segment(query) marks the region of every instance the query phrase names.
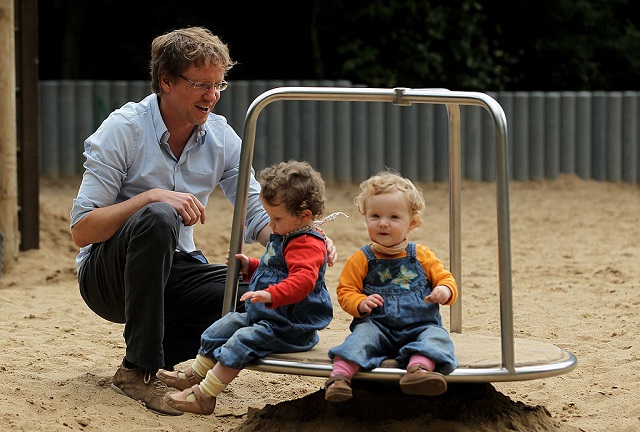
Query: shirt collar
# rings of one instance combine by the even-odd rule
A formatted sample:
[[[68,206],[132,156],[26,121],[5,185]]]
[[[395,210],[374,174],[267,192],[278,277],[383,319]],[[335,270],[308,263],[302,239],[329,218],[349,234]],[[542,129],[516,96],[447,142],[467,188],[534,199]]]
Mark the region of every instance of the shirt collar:
[[[165,143],[168,141],[169,133],[167,128],[162,118],[159,108],[159,98],[157,94],[154,94],[150,102],[150,105],[152,109],[152,119],[157,140],[158,143]]]
[[[207,132],[206,127],[205,129],[206,122],[205,125],[203,125],[197,126],[196,131],[196,142],[201,145],[204,144]]]
[[[152,116],[157,142],[163,144],[167,143],[169,136],[169,132],[162,118],[159,108],[159,98],[156,93],[151,100]],[[204,124],[196,127],[196,142],[201,145],[204,144],[207,131]]]

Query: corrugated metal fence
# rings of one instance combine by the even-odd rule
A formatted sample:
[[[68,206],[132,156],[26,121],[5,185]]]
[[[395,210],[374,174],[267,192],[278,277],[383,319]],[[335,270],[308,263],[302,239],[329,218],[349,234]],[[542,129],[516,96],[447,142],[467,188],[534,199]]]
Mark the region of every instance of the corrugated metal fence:
[[[371,102],[279,101],[267,106],[258,119],[254,161],[256,171],[273,162],[291,159],[306,160],[323,173],[326,180],[339,183],[359,182],[385,167],[392,167],[411,179],[423,182],[443,182],[448,180],[448,124],[446,108],[440,105],[418,104],[409,107]],[[640,182],[639,91],[621,92],[507,92],[487,93],[500,103],[506,114],[509,131],[510,178],[518,181],[554,179],[561,173],[576,174],[582,178],[635,184]],[[141,100],[151,91],[148,81],[40,81],[41,174],[47,178],[82,174],[83,142],[112,110],[127,102]],[[488,114],[481,107],[463,106],[461,112],[462,177],[466,180],[493,181],[495,177],[495,156],[493,126]],[[214,110],[225,116],[240,136],[247,109],[256,96],[272,88],[286,86],[323,86],[350,87],[352,83],[343,81],[232,81]]]

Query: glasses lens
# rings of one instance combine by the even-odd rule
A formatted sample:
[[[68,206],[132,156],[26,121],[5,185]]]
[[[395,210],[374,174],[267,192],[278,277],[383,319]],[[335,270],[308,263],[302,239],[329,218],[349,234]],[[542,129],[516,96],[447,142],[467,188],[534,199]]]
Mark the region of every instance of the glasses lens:
[[[192,84],[194,90],[199,91],[208,91],[213,88],[219,91],[223,91],[228,88],[228,84],[225,80],[219,83],[212,84],[212,83],[199,82],[195,83],[180,75],[180,76],[191,84]]]

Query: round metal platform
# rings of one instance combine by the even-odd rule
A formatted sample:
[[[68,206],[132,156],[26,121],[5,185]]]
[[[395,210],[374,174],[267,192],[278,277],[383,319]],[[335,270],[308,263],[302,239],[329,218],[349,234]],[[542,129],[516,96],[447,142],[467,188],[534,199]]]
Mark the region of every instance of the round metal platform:
[[[471,334],[451,333],[456,355],[459,362],[458,368],[446,377],[448,382],[494,382],[528,380],[555,376],[567,373],[576,367],[577,361],[573,354],[552,344],[524,339],[515,338],[515,368],[511,371],[502,367],[501,350],[501,342],[499,337]],[[347,334],[329,337],[321,331],[321,342],[310,351],[298,353],[274,354],[253,364],[249,369],[267,372],[324,377],[329,377],[333,366],[327,355],[329,349],[341,343]],[[378,368],[368,371],[359,372],[353,378],[375,381],[398,381],[405,371],[392,360],[387,360]]]

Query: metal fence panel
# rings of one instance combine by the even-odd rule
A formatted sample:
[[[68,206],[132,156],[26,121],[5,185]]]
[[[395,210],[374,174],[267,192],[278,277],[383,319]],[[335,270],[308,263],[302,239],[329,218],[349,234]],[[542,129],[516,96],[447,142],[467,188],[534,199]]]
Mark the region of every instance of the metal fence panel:
[[[320,170],[328,182],[357,183],[388,166],[419,182],[446,182],[449,173],[448,122],[446,106],[438,105],[397,106],[373,102],[282,101],[269,105],[258,122],[253,166],[257,170],[277,161],[291,159],[305,160]],[[640,91],[620,92],[487,92],[502,105],[509,127],[508,146],[509,178],[520,181],[554,179],[560,174],[575,174],[582,178],[635,184],[640,182],[640,158],[638,124],[640,117],[638,102]],[[46,177],[72,176],[82,174],[83,142],[113,110],[130,101],[139,101],[150,93],[150,84],[145,81],[65,81],[40,81],[40,136],[41,174]],[[495,181],[495,152],[490,118],[480,108],[471,106],[461,109],[461,170],[464,179],[475,181]],[[241,136],[248,107],[257,96],[274,87],[323,86],[352,87],[348,81],[254,81],[233,81],[215,108]]]

